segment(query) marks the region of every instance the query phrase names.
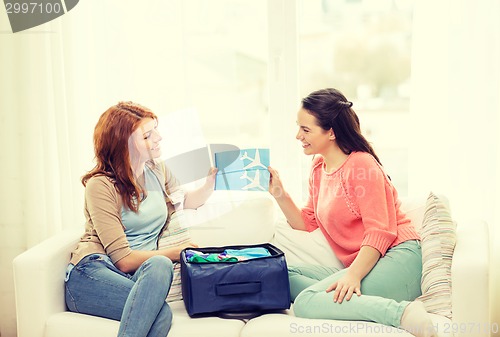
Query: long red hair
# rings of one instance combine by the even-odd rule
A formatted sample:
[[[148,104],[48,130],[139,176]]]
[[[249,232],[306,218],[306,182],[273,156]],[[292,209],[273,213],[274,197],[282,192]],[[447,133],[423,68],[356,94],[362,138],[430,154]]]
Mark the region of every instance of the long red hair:
[[[137,212],[140,204],[141,188],[134,178],[130,162],[128,143],[129,138],[133,132],[137,129],[144,118],[151,118],[157,121],[157,116],[149,109],[136,103],[130,102],[120,102],[105,111],[100,117],[98,122],[95,127],[93,139],[96,165],[93,169],[83,176],[81,180],[84,187],[89,179],[97,175],[104,175],[112,179],[118,192],[121,196],[124,204],[132,211]]]

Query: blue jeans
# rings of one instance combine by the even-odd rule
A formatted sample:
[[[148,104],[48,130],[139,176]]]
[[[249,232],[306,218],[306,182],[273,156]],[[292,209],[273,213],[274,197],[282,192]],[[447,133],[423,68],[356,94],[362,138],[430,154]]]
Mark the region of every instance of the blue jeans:
[[[65,298],[67,307],[70,311],[108,318],[120,321],[118,337],[166,337],[170,329],[172,320],[172,314],[169,306],[165,300],[169,291],[173,273],[172,261],[164,256],[154,256],[144,262],[133,275],[123,273],[115,266],[107,255],[99,254],[92,254],[82,259],[73,269],[70,263],[67,273],[65,285]]]
[[[318,266],[289,266],[289,277],[291,289],[291,296],[294,301],[294,314],[299,317],[325,319],[373,321],[379,323],[399,327],[402,315],[407,305],[421,294],[420,284],[422,269],[422,259],[420,241],[413,240],[402,243],[388,250],[361,282],[361,297],[354,294],[349,301],[345,300],[341,303],[333,302],[333,292],[326,293],[325,289],[335,282],[346,273],[347,269],[340,270],[333,268]]]

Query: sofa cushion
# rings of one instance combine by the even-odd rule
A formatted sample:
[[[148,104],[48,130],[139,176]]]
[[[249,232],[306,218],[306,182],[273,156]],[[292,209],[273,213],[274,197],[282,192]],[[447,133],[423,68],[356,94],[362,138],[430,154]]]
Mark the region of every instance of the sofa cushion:
[[[426,197],[418,198],[420,197],[402,197],[401,200],[401,204],[400,208],[402,212],[406,214],[407,218],[409,218],[416,229],[419,233],[421,231],[422,225],[425,209],[426,201]]]
[[[452,258],[456,242],[456,225],[452,219],[449,209],[443,200],[431,192],[427,200],[423,219],[421,232],[422,252],[422,275],[421,286],[422,294],[419,298],[424,304],[428,312],[445,316],[451,319],[452,313],[451,290],[451,272]]]
[[[193,242],[201,247],[234,245],[257,244],[271,241],[274,231],[276,212],[274,201],[268,192],[250,191],[230,191],[216,190],[204,205],[195,210],[184,209],[183,225],[189,227]]]
[[[276,223],[275,235],[272,242],[285,253],[286,259],[288,265],[320,265],[324,266],[335,267],[339,269],[345,268],[333,252],[324,235],[319,228],[311,232],[296,230],[291,227],[283,216],[278,219]]]
[[[187,312],[183,301],[177,301],[170,303],[173,315],[173,320],[172,327],[168,335],[168,337],[220,337],[232,337],[239,336],[245,324],[245,320],[231,319],[227,319],[214,316],[199,317],[194,319],[189,316]]]
[[[284,313],[268,314],[254,318],[247,322],[239,337],[253,337],[262,336],[285,337],[294,337],[298,336],[311,337],[341,336],[344,337],[372,337],[376,336],[387,337],[415,337],[411,334],[401,329],[372,322],[362,321],[350,321],[300,318],[293,316],[292,310],[289,310]],[[453,337],[452,329],[445,329],[453,323],[448,319],[439,315],[430,315],[433,325],[440,327],[439,333],[439,337]]]
[[[168,337],[196,337],[200,336],[209,337],[230,337],[239,336],[242,329],[245,323],[239,320],[232,320],[215,317],[204,317],[195,319],[191,319],[186,312],[183,301],[174,301],[169,304],[173,314],[173,321]],[[119,326],[119,322],[104,318],[88,315],[70,312],[63,312],[52,315],[47,321],[44,336],[47,337],[68,337],[66,336],[79,337],[97,336],[104,337],[113,337],[117,336]]]

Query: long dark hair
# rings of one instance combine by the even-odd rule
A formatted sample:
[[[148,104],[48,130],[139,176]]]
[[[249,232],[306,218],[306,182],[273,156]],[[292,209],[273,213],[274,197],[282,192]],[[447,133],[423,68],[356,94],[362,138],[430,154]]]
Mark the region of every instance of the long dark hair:
[[[316,118],[320,127],[327,131],[332,129],[335,135],[338,146],[345,154],[349,154],[354,151],[370,153],[381,165],[381,162],[370,144],[361,133],[359,118],[352,108],[352,104],[338,89],[329,88],[313,91],[306,97],[302,99],[302,107]]]
[[[157,116],[149,109],[136,103],[130,102],[120,102],[105,111],[101,116],[94,130],[94,147],[96,166],[90,171],[82,177],[82,184],[85,186],[90,178],[97,175],[104,175],[112,179],[118,192],[121,196],[125,205],[132,211],[137,212],[140,202],[142,189],[136,182],[134,178],[130,162],[128,142],[129,137],[139,126],[141,121],[145,118],[151,118],[157,121]]]

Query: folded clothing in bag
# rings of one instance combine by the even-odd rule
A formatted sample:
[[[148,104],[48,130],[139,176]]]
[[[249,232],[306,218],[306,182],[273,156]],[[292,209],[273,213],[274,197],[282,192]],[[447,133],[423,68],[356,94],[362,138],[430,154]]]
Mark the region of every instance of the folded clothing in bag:
[[[246,260],[261,257],[271,256],[268,250],[262,247],[257,247],[255,248],[231,249],[226,249],[221,253],[203,253],[193,249],[189,249],[185,251],[186,258],[188,262],[197,262],[201,263],[206,262],[234,262]]]
[[[181,252],[181,279],[183,299],[189,315],[210,314],[252,313],[288,309],[290,305],[290,295],[287,266],[284,253],[269,242],[257,245],[249,245],[195,248],[196,252],[210,259],[200,258],[193,258],[193,249],[187,248]],[[240,257],[246,253],[247,258],[233,259],[211,259],[217,256],[224,256],[228,251],[232,256],[241,253]],[[260,255],[254,252],[265,250],[269,253]]]

